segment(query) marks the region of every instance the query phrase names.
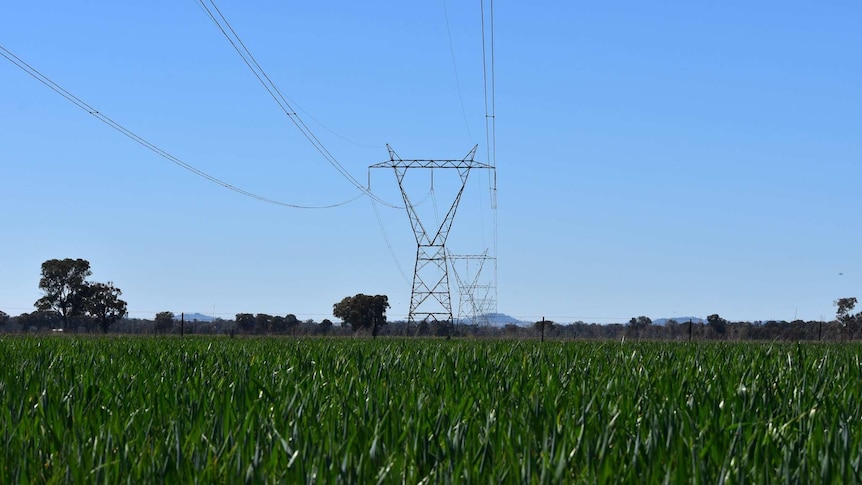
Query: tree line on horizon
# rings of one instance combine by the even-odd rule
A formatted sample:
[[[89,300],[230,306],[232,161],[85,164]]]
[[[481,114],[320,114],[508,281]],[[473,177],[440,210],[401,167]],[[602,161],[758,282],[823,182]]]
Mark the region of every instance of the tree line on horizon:
[[[309,319],[302,321],[293,314],[279,315],[239,313],[232,319],[217,319],[208,322],[184,321],[169,311],[157,312],[152,319],[128,318],[126,302],[121,299],[122,291],[111,283],[88,282],[91,271],[89,262],[82,259],[54,259],[43,262],[39,287],[44,295],[34,303],[35,311],[12,317],[0,310],[0,333],[33,333],[57,331],[78,333],[167,334],[338,336],[365,334],[372,336],[471,337],[584,339],[707,340],[855,340],[862,329],[862,312],[853,313],[858,300],[854,297],[837,299],[833,304],[837,307],[835,321],[801,321],[730,322],[717,314],[709,315],[705,322],[681,321],[670,320],[663,325],[656,325],[646,316],[633,317],[628,323],[608,324],[577,322],[565,324],[542,320],[530,326],[507,325],[500,327],[441,321],[423,322],[387,321],[386,310],[390,307],[387,296],[358,294],[346,297],[333,305],[333,316],[341,320],[340,326],[325,318],[319,322]]]
[[[105,283],[87,281],[92,274],[89,260],[67,258],[46,260],[42,265],[39,286],[44,295],[34,303],[35,311],[12,317],[0,310],[0,327],[9,331],[14,325],[18,331],[29,332],[35,331],[90,332],[97,328],[106,334],[111,328],[128,333],[140,333],[149,329],[156,333],[171,333],[177,329],[176,315],[168,311],[156,313],[152,321],[128,318],[127,303],[120,298],[122,291],[111,282]],[[386,310],[390,307],[387,295],[360,295],[348,296],[333,305],[333,316],[342,320],[342,326],[348,326],[355,332],[367,328],[375,338],[379,329],[386,324]],[[301,323],[295,315],[289,314],[283,317],[278,315],[238,313],[228,327],[231,336],[236,332],[247,334],[277,334],[294,333]],[[306,321],[301,329],[302,334],[328,333],[333,325],[330,320],[325,319],[318,324],[312,320]],[[221,322],[216,322],[208,333],[221,331]],[[182,317],[179,323],[179,333],[185,333],[185,326]],[[201,332],[203,326],[199,325],[188,330]]]
[[[862,320],[854,320],[850,327],[836,320],[825,322],[818,321],[712,322],[677,322],[672,320],[663,325],[622,323],[608,324],[577,322],[565,324],[547,321],[524,326],[509,324],[500,327],[446,322],[421,322],[415,323],[399,320],[379,324],[377,331],[378,337],[499,338],[536,339],[543,338],[565,340],[617,340],[621,339],[687,341],[820,341],[856,340],[862,337]],[[212,321],[186,320],[182,322],[171,312],[160,312],[151,318],[123,318],[114,323],[106,333],[120,335],[192,335],[257,336],[329,336],[333,337],[372,336],[370,327],[354,327],[345,322],[338,324],[327,318],[317,321],[312,319],[300,320],[290,314],[285,316],[242,313],[231,319],[218,318]],[[37,311],[16,316],[0,316],[0,333],[50,333],[59,322],[59,318],[46,312]],[[70,331],[76,334],[98,334],[103,332],[96,326],[80,326]]]

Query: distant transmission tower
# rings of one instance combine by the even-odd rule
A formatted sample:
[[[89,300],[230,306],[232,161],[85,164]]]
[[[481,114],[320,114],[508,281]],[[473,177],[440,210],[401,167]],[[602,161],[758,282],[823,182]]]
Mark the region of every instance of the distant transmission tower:
[[[495,259],[487,254],[487,249],[482,255],[454,255],[448,252],[448,259],[451,264],[459,291],[458,322],[467,323],[474,325],[485,326],[490,325],[489,314],[496,312],[493,279],[489,285],[481,280],[485,263]],[[459,272],[458,262],[464,263]],[[470,262],[474,262],[474,266],[471,271]]]
[[[389,168],[394,171],[417,244],[417,249],[408,319],[411,323],[426,321],[443,321],[452,322],[453,318],[449,280],[449,266],[447,260],[446,242],[449,235],[460,200],[472,169],[494,169],[491,165],[473,161],[478,145],[472,148],[465,158],[458,160],[402,160],[387,143],[390,160],[372,165],[368,169]],[[441,222],[431,231],[426,229],[427,220],[424,224],[408,195],[404,180],[409,169],[456,169],[461,180],[460,187],[447,213]]]

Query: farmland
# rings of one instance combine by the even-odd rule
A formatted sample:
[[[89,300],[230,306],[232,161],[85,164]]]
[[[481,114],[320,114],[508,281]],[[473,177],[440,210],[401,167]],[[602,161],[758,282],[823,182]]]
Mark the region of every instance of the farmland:
[[[336,339],[117,337],[95,338],[12,338],[0,338],[0,438],[0,483],[237,482],[536,482],[715,482],[723,478],[735,482],[862,482],[862,348],[852,344],[658,343]]]

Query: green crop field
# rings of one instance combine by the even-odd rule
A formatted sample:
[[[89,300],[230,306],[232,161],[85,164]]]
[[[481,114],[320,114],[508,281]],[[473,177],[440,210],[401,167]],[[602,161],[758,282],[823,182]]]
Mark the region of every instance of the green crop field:
[[[233,483],[250,482],[439,483],[715,482],[862,483],[862,367],[859,345],[608,343],[502,341],[161,338],[16,338],[0,338],[0,483]]]

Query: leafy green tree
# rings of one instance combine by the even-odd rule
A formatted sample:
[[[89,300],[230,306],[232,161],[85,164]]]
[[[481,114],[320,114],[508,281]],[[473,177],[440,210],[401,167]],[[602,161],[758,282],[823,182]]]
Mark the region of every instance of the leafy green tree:
[[[103,333],[107,333],[110,326],[127,315],[127,303],[120,298],[122,291],[114,286],[112,282],[107,283],[90,283],[87,287],[85,294],[85,311],[96,321]]]
[[[160,312],[155,315],[155,331],[158,333],[166,333],[171,332],[173,328],[175,323],[174,321],[175,317],[174,313],[169,311],[163,311],[165,312]]]
[[[321,333],[326,334],[332,329],[333,325],[332,321],[328,319],[324,319],[320,322],[319,327],[319,329]]]
[[[86,278],[91,276],[90,263],[82,259],[72,259],[68,258],[63,260],[55,259],[47,260],[42,265],[39,287],[45,295],[34,303],[38,311],[55,311],[60,316],[63,330],[69,330],[76,321],[76,318],[82,316],[85,310],[85,299],[87,288]]]
[[[639,337],[642,330],[652,325],[652,321],[649,317],[643,316],[633,317],[628,323],[629,328],[633,330],[636,337]]]
[[[266,314],[260,313],[255,316],[255,320],[254,327],[258,330],[256,331],[263,333],[272,330],[273,316]]]
[[[291,329],[297,326],[300,322],[298,318],[297,318],[295,314],[287,314],[285,317],[285,324],[288,329]]]
[[[441,320],[439,321],[435,320],[430,322],[431,328],[431,332],[434,336],[450,338],[452,335],[454,330],[454,326],[451,321],[445,320]]]
[[[277,315],[272,317],[269,323],[269,328],[271,332],[278,334],[282,333],[286,330],[285,318]]]
[[[235,315],[235,321],[238,329],[244,333],[252,333],[254,330],[256,321],[254,315],[249,313],[241,313]]]
[[[707,323],[716,333],[723,336],[726,332],[728,321],[716,314],[711,315],[707,316]]]
[[[857,298],[853,297],[847,298],[841,298],[835,301],[834,304],[837,308],[836,313],[837,320],[843,324],[847,321],[848,317],[852,316],[851,313],[857,303]]]
[[[52,329],[59,328],[62,322],[62,319],[56,311],[37,311],[30,313],[23,313],[17,317],[17,322],[25,331],[31,328],[38,330]]]
[[[837,308],[836,313],[836,318],[841,325],[846,328],[847,334],[846,333],[848,340],[851,335],[851,328],[852,324],[861,314],[857,315],[853,315],[852,312],[857,303],[857,297],[849,297],[847,298],[841,298],[833,302]]]
[[[10,318],[8,314],[1,310],[0,311],[0,327],[4,326],[9,320]]]
[[[340,302],[333,305],[333,315],[337,318],[350,325],[354,332],[360,329],[371,329],[372,336],[376,337],[380,326],[386,325],[386,311],[390,306],[388,302],[388,296],[384,295],[365,295],[360,293],[352,297],[345,297]]]

